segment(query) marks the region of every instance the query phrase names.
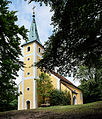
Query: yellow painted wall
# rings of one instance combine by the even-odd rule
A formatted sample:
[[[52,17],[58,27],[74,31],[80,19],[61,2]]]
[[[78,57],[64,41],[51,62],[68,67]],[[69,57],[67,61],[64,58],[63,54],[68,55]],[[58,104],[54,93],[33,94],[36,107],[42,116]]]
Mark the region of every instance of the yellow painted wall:
[[[67,84],[73,91],[76,90],[77,95],[76,93],[77,100],[77,104],[83,104],[83,99],[80,99],[80,93],[82,93],[82,91],[72,86]]]
[[[80,93],[82,93],[82,91],[76,88],[75,87],[68,84],[67,85],[67,86],[74,91],[75,90],[77,94],[73,94],[72,96],[72,92],[70,92],[71,96],[71,104],[73,104],[73,95],[76,95],[77,99],[77,104],[83,104],[83,99],[80,98]],[[66,87],[65,87],[62,83],[61,85],[61,89],[64,90],[68,87]]]
[[[64,91],[66,90],[70,92],[71,100],[71,104],[73,104],[72,98],[72,94],[71,90],[70,90],[65,86],[61,83],[61,90]]]
[[[42,55],[43,51],[43,47],[41,47],[38,43],[37,45],[37,53],[40,55]],[[41,50],[41,52],[39,52],[39,47]]]
[[[77,104],[83,104],[83,97],[81,100],[80,93],[82,94],[82,91],[78,90],[75,92],[79,93],[77,95]]]
[[[41,73],[40,69],[37,68],[37,76],[38,78]],[[41,59],[38,55],[37,57],[37,62]]]
[[[41,47],[38,43],[37,45],[37,55],[38,53],[37,58],[37,62],[40,62],[38,61],[42,58],[38,56],[38,55],[42,56],[43,48],[44,47]],[[37,76],[38,78],[41,73],[40,69],[37,68]],[[39,51],[39,47],[41,51],[40,53]]]
[[[24,71],[24,77],[28,77],[29,76],[29,77],[32,76],[33,76],[33,65],[32,67],[33,63],[33,54],[32,55],[25,57],[24,58],[24,62],[25,66]],[[24,47],[24,55],[29,55],[27,54],[33,53],[33,47],[33,43],[31,43],[25,46]],[[30,50],[31,51],[27,52],[27,47],[30,46]],[[30,72],[30,75],[26,75],[28,74],[26,73]],[[28,60],[26,59],[30,58],[30,60]]]
[[[50,77],[53,85],[53,88],[57,89],[57,79],[51,75]]]
[[[24,71],[24,76],[25,78],[29,76],[30,77],[31,76],[33,76],[33,67],[29,68],[25,68]],[[30,72],[30,74],[28,75],[27,76],[27,72]]]
[[[24,55],[29,55],[27,54],[33,53],[33,43],[31,43],[24,46]],[[30,46],[30,50],[31,51],[27,52],[27,47]]]
[[[25,67],[29,67],[32,66],[33,62],[33,55],[32,55],[25,57],[24,60]],[[26,60],[29,58],[30,58],[30,60]]]
[[[28,100],[32,103],[30,104],[31,106],[31,110],[33,107],[33,79],[27,79],[29,80],[24,80],[24,100],[23,98],[24,101],[23,108],[25,108],[26,100]],[[30,90],[28,92],[27,89],[29,86]]]

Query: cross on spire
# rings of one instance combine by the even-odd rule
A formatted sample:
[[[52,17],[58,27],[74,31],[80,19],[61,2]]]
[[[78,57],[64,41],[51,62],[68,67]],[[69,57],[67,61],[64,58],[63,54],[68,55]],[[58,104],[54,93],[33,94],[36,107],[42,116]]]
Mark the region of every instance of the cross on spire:
[[[35,22],[35,6],[33,6],[32,10],[33,8],[33,22]]]

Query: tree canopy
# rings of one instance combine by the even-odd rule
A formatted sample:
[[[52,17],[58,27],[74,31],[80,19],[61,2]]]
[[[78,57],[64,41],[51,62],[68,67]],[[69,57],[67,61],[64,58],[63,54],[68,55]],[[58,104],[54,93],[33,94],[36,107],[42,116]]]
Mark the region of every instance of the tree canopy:
[[[91,68],[90,67],[90,72],[88,68],[89,67],[82,66],[81,65],[77,74],[77,77],[75,78],[80,79],[80,83],[81,83],[79,87],[82,91],[83,93],[83,98],[84,96],[83,100],[85,104],[86,103],[97,101],[102,100],[102,68],[101,68],[98,70]]]
[[[55,67],[58,67],[58,71],[60,74],[64,74],[72,72],[76,72],[76,71],[80,65],[85,65],[89,67],[93,67],[97,68],[100,67],[100,60],[102,57],[102,0],[29,0],[29,3],[33,1],[42,3],[43,1],[46,5],[50,4],[51,10],[55,12],[54,13],[52,17],[52,23],[54,27],[54,30],[52,35],[49,39],[45,44],[44,54],[43,55],[43,59],[37,64],[39,68],[49,71]]]
[[[45,104],[46,102],[45,98],[46,99],[49,98],[50,93],[49,93],[53,88],[52,82],[50,78],[47,74],[43,73],[41,73],[39,77],[39,79],[37,79],[37,88],[38,92],[39,100],[40,103]]]
[[[0,0],[0,111],[8,110],[10,109],[10,105],[9,104],[16,98],[12,97],[15,96],[17,93],[17,86],[15,87],[16,84],[15,83],[14,79],[18,76],[17,73],[19,70],[22,65],[23,67],[23,63],[22,63],[19,58],[21,55],[20,42],[21,44],[21,35],[24,40],[28,39],[27,38],[27,34],[26,36],[27,30],[23,27],[25,26],[18,27],[20,26],[16,25],[16,21],[18,20],[16,15],[14,14],[17,12],[13,11],[10,11],[8,10],[10,1],[8,0]]]

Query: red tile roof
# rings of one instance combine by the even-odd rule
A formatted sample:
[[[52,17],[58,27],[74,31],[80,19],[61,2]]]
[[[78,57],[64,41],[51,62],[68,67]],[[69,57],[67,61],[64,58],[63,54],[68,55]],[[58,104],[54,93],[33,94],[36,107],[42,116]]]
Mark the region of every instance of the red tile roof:
[[[53,71],[50,72],[61,80],[61,82],[64,82],[80,90],[79,88],[74,85],[74,84],[64,77],[57,73]],[[67,85],[67,87],[68,87],[68,86]]]

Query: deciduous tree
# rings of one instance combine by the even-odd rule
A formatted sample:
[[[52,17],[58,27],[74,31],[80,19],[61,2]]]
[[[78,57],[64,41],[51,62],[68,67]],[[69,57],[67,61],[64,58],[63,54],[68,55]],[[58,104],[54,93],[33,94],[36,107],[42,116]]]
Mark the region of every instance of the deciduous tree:
[[[41,75],[40,75],[38,80],[37,78],[37,85],[38,95],[40,100],[40,104],[41,103],[45,104],[46,103],[45,99],[49,98],[50,93],[49,93],[53,87],[53,85],[52,85],[50,77],[46,74],[45,73],[41,73]]]
[[[84,101],[84,103],[87,103],[97,101],[102,100],[102,87],[101,89],[102,85],[102,68],[99,70],[95,70],[97,69],[90,68],[90,69],[89,71],[88,67],[84,66],[80,66],[79,70],[76,76],[77,79],[80,79],[81,85],[78,87],[82,90],[83,94],[84,99],[83,97]]]
[[[85,65],[89,67],[99,68],[100,67],[99,63],[102,56],[102,0],[29,0],[27,1],[31,2],[33,1],[42,3],[43,1],[46,5],[50,4],[51,10],[55,12],[54,13],[52,17],[52,23],[54,26],[54,30],[53,34],[50,38],[45,44],[45,48],[43,56],[43,59],[38,63],[38,67],[39,67],[44,70],[48,70],[49,71],[55,67],[58,67],[58,72],[61,74],[66,74],[71,72],[76,73],[77,70],[80,65]]]
[[[25,41],[27,38],[27,34],[26,36],[27,30],[23,27],[25,26],[19,27],[16,23],[17,19],[18,20],[16,15],[14,14],[17,12],[13,11],[9,11],[8,8],[9,3],[11,3],[10,1],[6,0],[0,0],[0,111],[9,110],[10,108],[10,102],[14,100],[13,95],[14,97],[17,93],[17,87],[14,80],[18,76],[17,73],[19,70],[22,65],[23,67],[23,63],[22,63],[19,58],[21,55],[20,42],[21,44],[21,36]]]

